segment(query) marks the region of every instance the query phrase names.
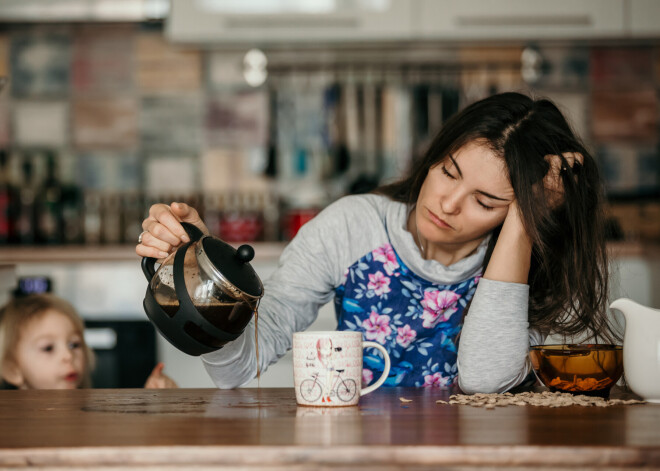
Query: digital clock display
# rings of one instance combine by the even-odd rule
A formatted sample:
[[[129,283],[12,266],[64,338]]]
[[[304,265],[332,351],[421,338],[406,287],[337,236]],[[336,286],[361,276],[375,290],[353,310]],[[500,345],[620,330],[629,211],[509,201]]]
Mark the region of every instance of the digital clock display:
[[[42,276],[33,276],[29,277],[21,277],[18,281],[18,292],[25,295],[29,294],[33,294],[46,293],[51,291],[51,281],[48,277]]]

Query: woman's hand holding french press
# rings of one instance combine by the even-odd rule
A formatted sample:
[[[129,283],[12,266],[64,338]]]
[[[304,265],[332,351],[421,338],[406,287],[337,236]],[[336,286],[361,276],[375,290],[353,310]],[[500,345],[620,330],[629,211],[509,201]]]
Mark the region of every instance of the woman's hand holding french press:
[[[195,209],[184,203],[173,202],[172,204],[155,204],[151,206],[148,217],[142,223],[143,231],[140,235],[136,249],[136,253],[140,256],[161,259],[166,257],[179,246],[190,241],[189,237],[180,222],[187,222],[197,227],[205,234],[210,233]]]

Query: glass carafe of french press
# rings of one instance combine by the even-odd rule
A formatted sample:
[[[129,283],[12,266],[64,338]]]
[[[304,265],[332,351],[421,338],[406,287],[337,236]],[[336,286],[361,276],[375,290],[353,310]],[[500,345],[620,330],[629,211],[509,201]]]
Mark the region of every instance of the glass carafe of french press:
[[[250,264],[254,254],[253,248],[245,244],[236,249],[218,238],[203,235],[199,229],[189,223],[182,223],[192,241],[180,247],[163,261],[159,268],[155,270],[156,259],[144,257],[142,261],[142,269],[149,283],[143,304],[146,314],[161,334],[178,349],[190,355],[199,355],[216,350],[239,336],[252,318],[257,309],[259,301],[263,294],[263,284]]]

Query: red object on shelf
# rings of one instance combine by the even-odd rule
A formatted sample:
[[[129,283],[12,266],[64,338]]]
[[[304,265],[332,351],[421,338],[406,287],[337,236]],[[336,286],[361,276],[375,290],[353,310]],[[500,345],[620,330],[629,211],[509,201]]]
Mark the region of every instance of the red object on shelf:
[[[260,214],[240,213],[228,213],[221,217],[219,223],[219,229],[220,237],[227,242],[252,242],[262,240],[263,236],[264,224],[263,219]]]
[[[293,239],[301,227],[315,217],[321,210],[314,208],[308,208],[306,209],[293,209],[288,211],[285,220],[284,234],[287,240]]]

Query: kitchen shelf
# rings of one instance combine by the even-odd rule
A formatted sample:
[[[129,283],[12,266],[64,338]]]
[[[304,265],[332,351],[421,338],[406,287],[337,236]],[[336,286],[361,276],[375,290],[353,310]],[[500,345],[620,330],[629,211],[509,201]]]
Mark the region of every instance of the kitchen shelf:
[[[139,257],[135,252],[135,245],[129,245],[85,246],[81,245],[61,246],[5,246],[0,247],[0,265],[12,265],[26,263],[68,263],[137,261]],[[285,242],[259,242],[251,244],[255,251],[254,261],[261,262],[276,261],[279,257],[286,244]],[[234,247],[238,247],[242,243],[230,243]]]
[[[70,246],[0,246],[0,265],[12,265],[24,263],[64,263],[136,261],[138,257],[135,252],[135,245],[90,246],[74,245]],[[660,257],[660,242],[609,242],[608,246],[610,257]],[[286,242],[258,242],[249,244],[255,249],[255,262],[262,262],[277,261],[286,245]],[[238,247],[242,243],[230,243],[234,247]]]

